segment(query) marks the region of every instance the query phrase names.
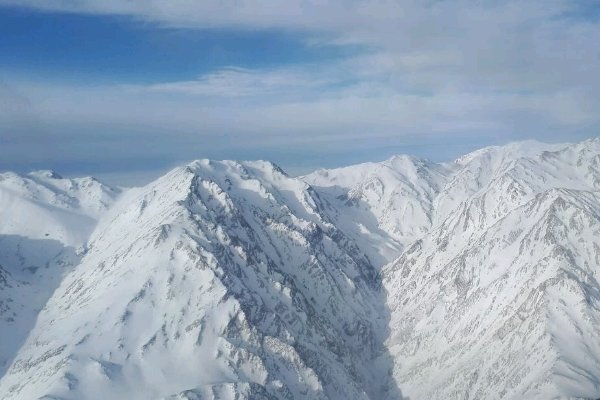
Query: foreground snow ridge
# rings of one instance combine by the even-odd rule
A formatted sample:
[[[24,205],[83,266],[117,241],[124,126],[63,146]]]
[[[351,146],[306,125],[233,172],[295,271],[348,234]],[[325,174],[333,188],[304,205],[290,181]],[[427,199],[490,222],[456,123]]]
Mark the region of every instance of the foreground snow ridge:
[[[51,171],[0,175],[0,399],[568,399],[600,399],[600,138],[579,143],[558,145],[524,142],[478,150],[449,163],[436,163],[408,156],[291,177],[272,163],[199,160],[178,168],[142,188],[111,188],[92,178],[66,179]]]

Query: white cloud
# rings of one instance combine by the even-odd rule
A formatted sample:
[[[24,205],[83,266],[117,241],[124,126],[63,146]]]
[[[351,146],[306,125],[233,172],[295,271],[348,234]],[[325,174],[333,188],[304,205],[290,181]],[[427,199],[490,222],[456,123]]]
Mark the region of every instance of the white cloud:
[[[0,0],[0,4],[26,6],[49,11],[129,15],[137,19],[168,26],[197,28],[232,27],[239,29],[265,29],[276,28],[303,32],[311,43],[363,44],[370,49],[368,54],[350,60],[343,67],[358,79],[383,79],[401,94],[406,91],[437,92],[449,89],[464,92],[544,92],[553,97],[559,91],[588,87],[590,92],[600,92],[600,80],[597,73],[600,68],[600,55],[597,50],[600,39],[600,24],[597,19],[581,18],[590,2],[566,0],[514,0],[492,1],[456,0],[286,0],[205,0],[201,1],[179,0]],[[154,89],[213,95],[212,90],[220,90],[226,96],[248,96],[258,89],[274,91],[299,83],[303,86],[320,85],[320,74],[299,75],[297,71],[272,71],[267,75],[257,75],[252,71],[230,69],[203,76],[196,81],[160,84]],[[272,79],[260,83],[256,79]]]
[[[197,80],[169,82],[154,84],[143,87],[132,86],[131,89],[141,89],[145,91],[221,97],[236,97],[280,95],[284,92],[293,90],[297,93],[333,83],[330,81],[310,74],[305,71],[290,69],[278,69],[266,71],[259,71],[240,68],[230,67],[200,76]]]
[[[307,71],[297,70],[293,73],[286,69],[263,71],[234,70],[228,69],[208,74],[195,81],[171,82],[146,85],[71,85],[49,84],[24,81],[15,82],[18,91],[28,98],[36,120],[42,124],[90,126],[108,124],[118,127],[126,126],[141,132],[160,131],[183,135],[212,136],[225,132],[240,138],[242,144],[247,136],[251,142],[259,135],[273,142],[340,140],[349,135],[400,137],[420,132],[444,134],[459,133],[477,135],[504,131],[506,135],[518,135],[520,126],[527,130],[537,125],[552,129],[552,133],[569,132],[583,125],[600,125],[596,98],[586,98],[586,89],[566,89],[546,93],[461,90],[452,86],[441,87],[436,91],[402,90],[378,75],[368,79],[359,79],[361,71],[344,75],[343,80],[352,80],[352,84],[339,85],[340,77],[334,73],[341,67],[336,64],[315,73],[312,67]],[[24,118],[31,119],[31,111]]]
[[[205,0],[201,1],[179,0],[0,0],[0,4],[26,6],[48,11],[128,15],[136,19],[172,27],[201,28],[220,27],[242,29],[285,29],[303,33],[310,44],[363,44],[366,52],[327,64],[297,65],[266,70],[251,70],[232,67],[209,73],[189,81],[163,82],[150,85],[79,86],[42,84],[25,80],[10,82],[15,91],[29,100],[28,106],[42,126],[74,131],[73,125],[97,132],[100,138],[111,136],[115,146],[168,134],[164,142],[149,140],[160,148],[130,151],[176,152],[176,146],[194,149],[199,157],[209,147],[241,148],[289,146],[300,151],[325,151],[332,142],[349,149],[381,146],[389,141],[418,143],[418,136],[441,142],[452,136],[468,141],[483,136],[496,140],[526,137],[569,140],[570,135],[598,134],[600,101],[600,21],[585,16],[585,2],[561,0],[485,1],[463,0],[396,1],[392,0]],[[0,115],[0,127],[17,126]],[[114,139],[117,129],[130,135]],[[65,133],[65,147],[72,137]]]

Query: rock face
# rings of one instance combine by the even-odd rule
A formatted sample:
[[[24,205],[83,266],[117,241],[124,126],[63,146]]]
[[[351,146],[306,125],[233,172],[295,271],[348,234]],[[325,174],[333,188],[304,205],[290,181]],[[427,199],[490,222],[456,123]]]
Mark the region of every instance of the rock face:
[[[6,361],[0,382],[1,399],[400,399],[527,399],[600,398],[600,139],[569,145],[549,145],[527,142],[483,149],[448,163],[438,164],[407,156],[291,178],[270,162],[197,161],[173,171],[145,187],[118,191],[91,179],[68,180],[46,171],[26,175],[0,174],[0,330],[9,339],[0,343],[0,355]]]

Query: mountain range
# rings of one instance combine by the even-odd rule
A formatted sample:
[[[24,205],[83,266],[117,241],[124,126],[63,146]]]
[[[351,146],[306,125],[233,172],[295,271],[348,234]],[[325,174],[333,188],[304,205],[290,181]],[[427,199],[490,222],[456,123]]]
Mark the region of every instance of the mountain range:
[[[177,168],[143,187],[125,188],[110,187],[93,178],[64,178],[52,171],[0,175],[0,399],[422,399],[600,399],[600,138],[569,144],[546,144],[530,141],[484,148],[443,164],[403,154],[386,160],[291,177],[271,162],[198,160]]]

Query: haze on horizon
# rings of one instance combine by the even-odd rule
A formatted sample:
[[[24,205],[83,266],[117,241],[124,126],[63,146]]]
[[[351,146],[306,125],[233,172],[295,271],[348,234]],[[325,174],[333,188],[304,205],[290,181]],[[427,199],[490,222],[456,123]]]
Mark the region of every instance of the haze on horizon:
[[[292,173],[386,158],[394,154],[406,153],[445,161],[483,146],[527,139],[549,142],[573,142],[600,134],[600,7],[596,1],[383,1],[237,1],[169,2],[84,0],[80,1],[0,0],[0,170],[54,169],[65,175],[93,174],[124,185],[145,180],[174,165],[196,158],[272,160]]]

